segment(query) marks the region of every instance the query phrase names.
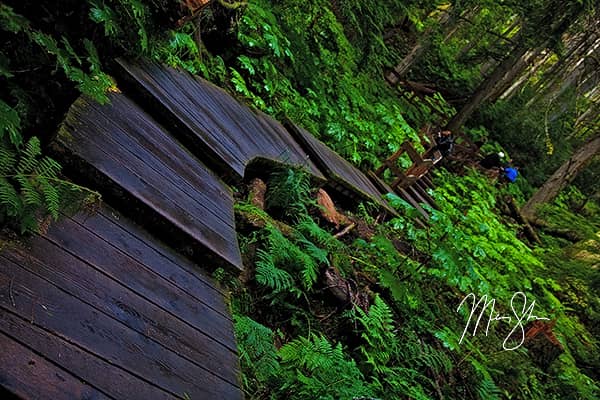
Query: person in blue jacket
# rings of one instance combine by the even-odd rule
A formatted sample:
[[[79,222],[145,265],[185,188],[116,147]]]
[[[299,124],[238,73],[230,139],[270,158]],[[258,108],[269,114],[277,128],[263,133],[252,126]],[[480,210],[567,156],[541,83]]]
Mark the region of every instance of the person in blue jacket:
[[[518,170],[515,168],[511,166],[507,166],[502,169],[503,176],[508,182],[513,183],[516,181],[518,174]]]

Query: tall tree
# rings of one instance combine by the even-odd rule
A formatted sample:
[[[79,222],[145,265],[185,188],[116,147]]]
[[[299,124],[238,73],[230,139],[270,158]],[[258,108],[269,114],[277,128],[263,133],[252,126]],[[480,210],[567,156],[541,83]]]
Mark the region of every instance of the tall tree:
[[[534,219],[537,207],[542,204],[552,201],[560,192],[565,187],[577,177],[577,176],[595,156],[600,153],[600,133],[597,134],[576,150],[574,154],[558,168],[528,201],[521,210],[522,214],[528,219]]]
[[[549,0],[544,2],[544,7],[540,9],[538,2],[514,5],[520,8],[521,15],[524,23],[515,41],[515,45],[511,51],[486,79],[484,79],[465,104],[449,122],[447,126],[451,130],[458,130],[471,115],[483,102],[505,76],[518,75],[510,72],[514,69],[524,69],[518,61],[531,49],[538,49],[548,47],[556,47],[561,40],[561,36],[580,16],[586,10],[592,7],[593,1],[567,1]]]
[[[454,116],[447,125],[448,129],[452,131],[457,131],[493,90],[500,81],[517,63],[527,52],[528,48],[521,44],[517,44],[512,51],[476,89],[467,102]]]

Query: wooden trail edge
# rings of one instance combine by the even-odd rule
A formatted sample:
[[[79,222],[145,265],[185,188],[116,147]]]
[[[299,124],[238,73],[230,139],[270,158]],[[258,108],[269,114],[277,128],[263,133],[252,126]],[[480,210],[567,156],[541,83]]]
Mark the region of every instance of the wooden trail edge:
[[[325,177],[302,148],[279,122],[260,112],[255,112],[235,99],[222,89],[203,79],[173,68],[141,60],[132,61],[117,59],[117,74],[120,85],[171,130],[192,153],[203,159],[227,180],[239,181],[246,176],[246,171],[255,161],[267,161],[274,164],[305,168],[316,180],[325,181]]]
[[[243,267],[235,229],[232,190],[202,163],[191,155],[148,115],[123,94],[110,94],[111,104],[100,105],[82,96],[71,107],[54,142],[54,148],[68,169],[76,175],[91,179],[93,186],[99,186],[108,199],[146,225],[150,225],[170,244],[188,248],[195,259],[213,263],[241,271]]]

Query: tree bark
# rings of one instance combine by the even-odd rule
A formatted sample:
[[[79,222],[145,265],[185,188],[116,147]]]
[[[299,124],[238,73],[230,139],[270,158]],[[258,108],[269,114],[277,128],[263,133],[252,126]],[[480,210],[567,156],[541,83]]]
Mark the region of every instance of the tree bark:
[[[523,207],[521,212],[527,219],[532,220],[535,218],[536,208],[541,204],[547,203],[553,200],[563,188],[573,180],[585,167],[592,159],[596,154],[600,153],[600,135],[597,135],[583,145],[545,182]]]
[[[430,27],[422,35],[424,38],[416,43],[414,47],[410,51],[394,68],[385,75],[385,79],[392,85],[396,85],[400,80],[410,69],[421,56],[431,45],[431,37],[434,31],[435,27]],[[440,18],[438,23],[443,27],[443,31],[447,34],[451,31],[455,21],[454,10],[451,10],[444,13]]]
[[[481,104],[488,95],[505,75],[509,72],[514,65],[527,52],[528,48],[520,44],[519,43],[511,52],[478,87],[467,102],[461,109],[449,122],[447,126],[448,129],[454,132],[458,130],[471,115]]]
[[[499,98],[502,100],[508,100],[523,87],[538,70],[541,67],[549,60],[553,53],[547,50],[544,55],[534,62],[534,65],[524,74],[515,82],[502,93]]]
[[[509,71],[503,76],[498,84],[484,97],[483,101],[495,102],[500,96],[503,93],[512,86],[516,79],[523,75],[529,65],[541,52],[543,48],[541,47],[534,50],[526,52],[520,59],[515,62]]]

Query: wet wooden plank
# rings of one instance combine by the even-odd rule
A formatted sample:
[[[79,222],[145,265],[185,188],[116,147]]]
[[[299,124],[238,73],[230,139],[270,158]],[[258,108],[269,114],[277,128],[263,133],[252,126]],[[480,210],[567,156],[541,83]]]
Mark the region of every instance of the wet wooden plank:
[[[300,127],[294,124],[290,121],[286,121],[286,126],[295,138],[311,156],[320,169],[324,171],[328,178],[340,184],[361,198],[374,202],[391,214],[396,214],[395,210],[382,198],[382,193],[369,179],[365,174],[327,146],[322,142],[315,138],[312,134]]]
[[[194,201],[203,207],[209,209],[227,225],[232,226],[231,213],[229,209],[220,207],[231,198],[231,190],[223,185],[216,184],[218,178],[207,169],[198,167],[198,160],[193,158],[181,145],[168,135],[164,135],[161,128],[144,114],[140,112],[130,112],[125,118],[119,117],[121,110],[134,109],[138,107],[125,96],[112,96],[112,107],[108,108],[102,107],[95,103],[88,103],[88,107],[93,107],[97,111],[94,115],[98,124],[110,131],[111,135],[104,137],[91,137],[90,140],[99,139],[93,142],[104,146],[108,139],[115,149],[125,149],[129,154],[125,153],[126,159],[139,159],[158,173],[168,182],[178,187]]]
[[[110,363],[70,343],[56,335],[43,330],[37,326],[5,309],[0,309],[0,333],[15,338],[28,349],[15,349],[9,350],[4,354],[0,354],[0,358],[18,352],[20,357],[26,356],[33,348],[37,353],[48,361],[40,360],[42,362],[61,372],[59,374],[73,375],[75,379],[88,383],[92,382],[94,387],[114,399],[143,400],[153,399],[160,400],[171,400],[177,398],[162,390],[150,382],[145,381]],[[53,390],[53,385],[42,385],[32,398],[39,399],[45,398],[58,399],[61,395],[71,399],[88,398],[76,387],[61,386],[58,396]],[[21,377],[35,384],[39,382],[32,378],[30,371],[21,371]],[[23,384],[17,384],[14,388],[17,393],[23,393]],[[12,367],[10,373],[19,373],[19,368]],[[34,360],[32,365],[39,367],[39,363]]]
[[[62,400],[81,399],[98,400],[111,399],[109,397],[81,381],[66,371],[60,368],[38,355],[30,349],[5,334],[0,333],[0,386],[22,399],[43,400]]]
[[[16,249],[2,254],[7,258],[109,316],[119,321],[128,327],[158,343],[165,348],[178,354],[195,364],[214,373],[231,383],[236,384],[237,371],[236,367],[237,357],[234,351],[221,343],[223,337],[231,339],[233,329],[230,322],[211,310],[198,310],[198,314],[191,322],[162,308],[151,299],[147,299],[129,289],[122,284],[94,269],[80,260],[41,237],[37,237],[32,241],[30,251]]]
[[[147,232],[113,209],[103,206],[96,213],[79,213],[72,218],[102,239],[145,266],[191,296],[225,316],[229,318],[228,311],[224,301],[224,294],[208,274],[191,261],[170,249],[164,244],[151,236]]]
[[[195,246],[213,254],[215,259],[221,259],[223,263],[238,270],[243,269],[234,224],[232,191],[198,160],[194,158],[145,112],[121,94],[111,94],[111,104],[102,106],[83,97],[79,98],[70,109],[55,142],[68,154],[64,158],[74,158],[93,167],[92,175],[99,174],[107,179],[110,185],[122,189],[123,196],[115,196],[123,202],[122,207],[128,204],[127,199],[137,201],[150,216],[141,213],[146,221],[155,220],[163,221],[184,235]]]
[[[151,339],[133,330],[82,301],[17,264],[0,255],[0,306],[25,319],[40,328],[50,332],[55,332],[71,343],[143,379],[153,383],[174,396],[182,397],[186,394],[193,398],[242,398],[242,393],[238,388],[192,363],[175,353],[168,351]]]
[[[124,254],[80,225],[73,221],[66,219],[60,223],[51,226],[46,236],[53,243],[93,267],[140,295],[177,317],[235,352],[235,343],[232,333],[231,321],[202,302],[198,301],[166,280],[154,273],[136,260]],[[39,258],[44,256],[44,249],[51,253],[53,258],[43,261],[47,263],[56,263],[64,269],[71,268],[71,263],[75,263],[68,254],[62,252],[43,240],[35,240],[31,245],[27,253]]]
[[[418,202],[413,199],[403,188],[397,187],[395,192],[391,187],[380,178],[373,171],[369,171],[367,175],[371,180],[375,186],[376,186],[382,191],[388,193],[394,193],[414,207],[424,218],[426,222],[429,216],[425,210],[420,206]],[[427,224],[420,218],[415,219],[415,223],[422,228],[427,228]]]
[[[422,178],[421,178],[414,183],[412,187],[415,191],[419,193],[421,197],[427,201],[427,204],[436,209],[439,209],[434,199],[428,192],[428,188]]]
[[[143,61],[130,62],[118,59],[120,81],[132,96],[137,92],[139,100],[163,118],[166,124],[174,127],[173,131],[195,155],[207,157],[221,172],[233,174],[237,179],[241,179],[250,163],[257,158],[265,159],[285,165],[304,167],[317,179],[324,180],[324,176],[303,150],[285,130],[277,128],[273,133],[271,124],[265,130],[265,125],[256,114],[221,89],[209,82],[185,72]]]

